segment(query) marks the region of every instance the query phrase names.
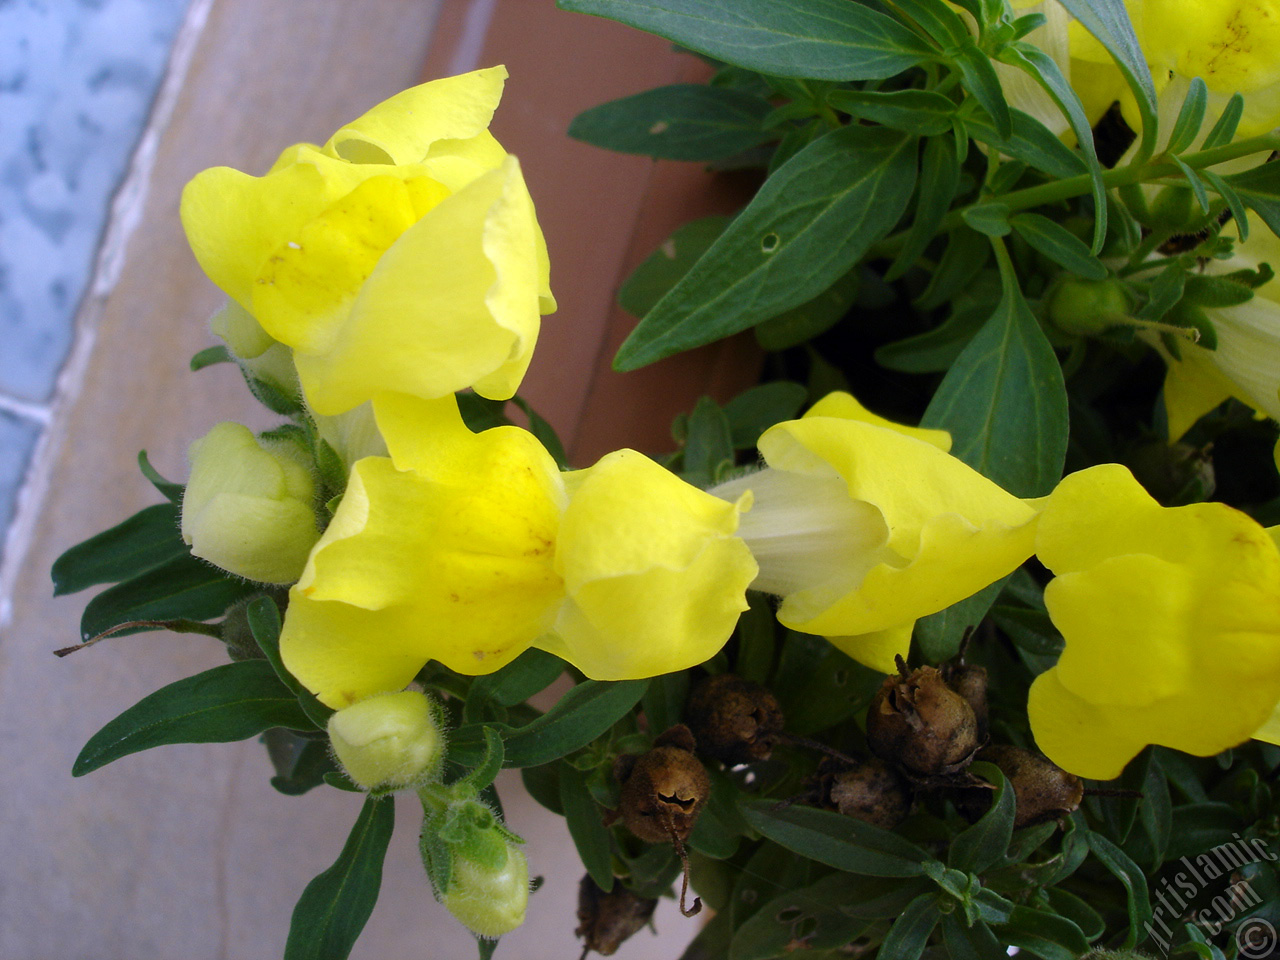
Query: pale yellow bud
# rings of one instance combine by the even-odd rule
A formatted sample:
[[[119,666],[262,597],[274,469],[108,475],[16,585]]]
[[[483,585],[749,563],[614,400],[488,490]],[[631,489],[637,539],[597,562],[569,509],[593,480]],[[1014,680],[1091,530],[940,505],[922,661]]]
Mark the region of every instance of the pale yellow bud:
[[[420,785],[437,778],[444,753],[443,738],[434,718],[431,701],[424,693],[414,690],[372,696],[336,712],[329,719],[328,730],[335,754],[349,777],[358,785],[368,790],[383,790]]]

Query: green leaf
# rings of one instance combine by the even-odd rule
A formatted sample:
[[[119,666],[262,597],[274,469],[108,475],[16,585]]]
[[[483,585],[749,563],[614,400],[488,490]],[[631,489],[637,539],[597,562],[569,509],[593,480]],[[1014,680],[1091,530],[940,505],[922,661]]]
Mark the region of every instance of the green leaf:
[[[942,917],[937,895],[931,893],[921,895],[911,902],[893,922],[878,951],[879,955],[896,960],[917,960],[922,954],[931,934]]]
[[[732,466],[734,458],[734,448],[730,423],[724,411],[713,401],[706,397],[701,397],[688,419],[687,433],[683,451],[683,476],[686,481],[701,488],[707,488],[714,484],[726,465]]]
[[[738,450],[754,447],[763,431],[778,423],[795,417],[807,398],[807,390],[803,385],[790,381],[773,381],[750,388],[729,401],[724,408],[724,413],[729,421],[733,446]]]
[[[907,89],[892,91],[834,90],[827,97],[828,104],[859,119],[883,125],[899,131],[924,137],[934,137],[951,131],[958,105],[944,95],[926,90]]]
[[[998,628],[1008,636],[1015,646],[1036,656],[1055,658],[1061,653],[1064,645],[1063,639],[1046,612],[1042,610],[1033,610],[1006,604],[998,604],[992,610],[992,618]]]
[[[940,136],[927,139],[922,154],[914,216],[906,237],[892,264],[885,274],[885,281],[895,280],[920,258],[934,238],[955,196],[959,184],[960,168],[953,138]]]
[[[1079,928],[1071,921],[1048,912],[1022,906],[1015,906],[1007,923],[1000,926],[999,932],[1002,942],[1034,954],[1047,960],[1076,960],[1089,950],[1088,942]]]
[[[193,372],[198,371],[206,367],[222,363],[235,362],[234,358],[225,346],[219,345],[206,348],[193,355],[190,361],[190,368]]]
[[[1020,43],[1005,49],[1012,63],[1025,71],[1044,89],[1066,117],[1076,137],[1091,179],[1091,189],[1094,202],[1095,219],[1092,251],[1096,252],[1101,250],[1107,231],[1108,208],[1106,187],[1102,177],[1102,168],[1096,155],[1092,129],[1080,99],[1054,59],[1044,51],[1030,43]]]
[[[834,282],[828,289],[809,301],[759,323],[755,328],[756,341],[767,351],[781,351],[803,343],[830,329],[846,315],[853,304],[862,285],[862,268],[856,267]]]
[[[88,539],[64,552],[54,563],[51,570],[55,596],[72,593],[98,584],[113,583],[132,578],[189,552],[179,533],[180,511],[172,502],[148,506],[121,523]]]
[[[989,810],[975,823],[960,833],[952,840],[948,853],[948,865],[954,869],[969,873],[979,874],[995,864],[1003,860],[1011,839],[1016,810],[1014,794],[1000,769],[993,764],[976,761],[969,769],[972,773],[985,779],[996,786],[995,797]]]
[[[596,884],[606,892],[612,890],[614,881],[612,862],[612,844],[610,832],[603,824],[602,813],[583,780],[583,775],[570,764],[560,764],[559,795],[567,826],[583,865]]]
[[[979,921],[971,927],[965,926],[958,913],[954,912],[943,916],[942,921],[943,941],[951,960],[1001,960],[1009,955],[1005,947],[1001,945],[985,922]]]
[[[777,77],[841,80],[888,78],[933,57],[937,52],[908,28],[890,17],[846,0],[808,0],[802,5],[785,4],[772,0],[736,0],[731,5],[718,0],[556,0],[561,9],[605,17],[660,36],[689,49],[725,62]]]
[[[855,126],[834,130],[799,152],[767,180],[757,195],[707,252],[638,325],[614,359],[617,370],[631,370],[679,352],[729,336],[819,294],[852,268],[872,244],[885,236],[898,222],[912,193],[916,172],[915,140],[887,129]],[[841,2],[849,10],[863,8]]]
[[[967,226],[960,226],[951,232],[947,247],[924,292],[916,299],[915,304],[923,310],[930,310],[950,302],[972,286],[985,266],[990,254],[990,245],[982,241],[981,236]]]
[[[1145,938],[1145,924],[1153,918],[1146,879],[1140,868],[1117,846],[1105,837],[1095,832],[1088,832],[1085,836],[1089,849],[1120,882],[1125,887],[1129,925],[1123,949],[1131,949]]]
[[[705,253],[730,223],[731,218],[723,216],[711,216],[692,221],[681,226],[636,268],[619,290],[618,303],[635,317],[644,317]]]
[[[506,401],[491,400],[471,392],[456,394],[460,414],[467,427],[477,433],[495,426],[509,425],[510,421],[504,414]]]
[[[125,756],[164,744],[227,742],[247,739],[275,726],[306,731],[314,726],[301,710],[293,694],[282,684],[266,660],[249,660],[222,665],[171,684],[151,694],[108,723],[90,739],[77,758],[72,769],[73,776],[80,777]]]
[[[964,39],[949,52],[952,64],[958,69],[965,89],[978,103],[992,120],[996,132],[1002,139],[1009,140],[1013,134],[1011,111],[1005,99],[999,78],[988,55],[982,51],[966,33]]]
[[[1142,160],[1150,156],[1157,141],[1157,115],[1155,90],[1147,64],[1126,10],[1124,0],[1063,0],[1063,5],[1109,52],[1122,72],[1136,99],[1142,119]]]
[[[803,889],[785,892],[772,898],[736,930],[728,956],[729,960],[768,960],[775,957],[786,957],[792,952],[787,946],[802,941],[806,950],[825,950],[841,947],[856,939],[869,925],[869,920],[849,916],[842,907],[859,894],[850,888],[851,877],[835,873]]]
[[[1223,176],[1222,180],[1235,191],[1246,206],[1258,213],[1273,233],[1280,235],[1280,168],[1280,164],[1266,163],[1239,173]]]
[[[1226,202],[1236,224],[1239,238],[1242,243],[1249,238],[1249,225],[1244,203],[1240,196],[1220,175],[1209,169],[1203,169],[1199,171],[1199,176]]]
[[[955,440],[951,453],[1018,497],[1045,496],[1060,479],[1068,440],[1067,399],[1061,368],[1053,351],[1017,285],[1007,253],[1001,244],[995,248],[1001,265],[1003,296],[993,315],[963,351],[938,388],[922,420],[922,426],[949,430]]]
[[[279,649],[281,622],[279,609],[272,598],[264,596],[251,601],[245,611],[250,630],[259,647],[281,681],[297,698],[301,709],[305,712],[317,729],[326,729],[329,719],[335,711],[322,703],[293,676],[284,664]]]
[[[1181,107],[1165,150],[1171,154],[1179,154],[1193,143],[1204,121],[1207,103],[1207,88],[1203,80],[1197,76],[1190,81],[1188,92]]]
[[[998,202],[986,202],[962,208],[962,217],[965,223],[976,231],[990,237],[1002,237],[1008,235],[1011,229],[1009,221],[1009,208],[1006,204]]]
[[[916,622],[915,639],[923,656],[931,663],[939,663],[954,657],[958,652],[964,636],[981,622],[1006,581],[1002,578],[969,597],[933,614],[921,618]]]
[[[282,728],[274,728],[264,733],[263,738],[277,773],[270,781],[272,787],[286,796],[299,796],[325,783],[325,776],[338,771],[327,740],[300,737]]]
[[[733,671],[745,679],[763,684],[772,676],[776,649],[776,632],[772,601],[764,595],[754,591],[748,591],[747,598],[749,609],[740,616],[735,634],[737,641],[737,655]]]
[[[300,398],[284,392],[273,384],[255,377],[245,368],[241,366],[241,372],[247,387],[253,396],[270,411],[279,415],[291,417],[304,413],[304,408]]]
[[[1234,138],[1239,121],[1242,115],[1244,102],[1241,94],[1237,92],[1232,95],[1219,118],[1202,143],[1200,149],[1206,150],[1227,144]]]
[[[634,707],[644,694],[648,680],[606,682],[589,680],[578,684],[565,694],[550,711],[528,724],[504,735],[506,756],[503,764],[509,767],[537,766],[566,755],[586,745],[605,732]]]
[[[183,618],[204,621],[220,616],[236,601],[261,589],[258,585],[237,579],[189,554],[176,557],[133,578],[110,587],[90,600],[83,613],[81,621],[82,639],[88,639],[126,622],[144,620],[167,620]],[[151,628],[131,628],[118,632],[122,635]]]
[[[1044,890],[1043,894],[1054,912],[1075,924],[1081,931],[1087,940],[1091,942],[1102,936],[1106,931],[1105,919],[1091,905],[1079,897],[1060,887],[1052,887]]]
[[[930,859],[927,852],[899,835],[833,812],[798,805],[779,808],[776,802],[765,800],[741,800],[738,807],[751,827],[780,845],[800,855],[850,873],[883,877],[911,877],[923,874],[923,861]]]
[[[963,20],[951,9],[939,0],[895,0],[894,6],[898,12],[903,13],[925,30],[940,46],[951,47],[969,40],[969,31]]]
[[[560,658],[541,650],[531,648],[520,655],[517,659],[494,673],[479,677],[472,683],[468,695],[468,702],[477,698],[482,701],[491,701],[503,707],[512,707],[525,702],[559,678],[565,670],[565,663]]]
[[[284,956],[285,960],[343,960],[348,956],[373,910],[380,890],[384,858],[394,829],[394,802],[391,797],[371,798],[366,799],[356,822],[335,863],[307,885],[293,913]]]
[[[1086,244],[1060,224],[1046,217],[1032,213],[1019,213],[1010,219],[1011,225],[1028,244],[1065,269],[1088,279],[1103,280],[1108,276],[1108,269],[1091,251]]]
[[[606,149],[672,160],[710,162],[727,158],[771,139],[773,135],[762,126],[773,106],[763,97],[729,88],[692,84],[678,84],[653,89],[592,108],[577,116],[568,129],[569,136]]]
[[[953,301],[954,311],[941,325],[923,333],[881,346],[874,354],[877,363],[889,369],[915,373],[946,371],[951,366],[967,344],[989,318],[990,304],[975,303],[963,304]],[[982,277],[974,281],[976,286]]]
[[[174,504],[181,505],[184,489],[183,485],[171,482],[162,477],[151,464],[146,451],[142,450],[138,455],[138,462],[140,470],[147,479],[155,486],[157,490]]]
[[[1087,173],[1087,167],[1079,155],[1063,144],[1061,140],[1039,121],[1015,108],[1011,110],[1012,134],[1007,137],[1001,136],[987,118],[974,113],[964,119],[963,128],[972,137],[1003,153],[1020,160],[1059,179],[1065,179]]]
[[[1179,168],[1190,187],[1199,207],[1204,214],[1208,214],[1210,209],[1206,190],[1203,182],[1195,170],[1178,157],[1174,156],[1169,159]]]

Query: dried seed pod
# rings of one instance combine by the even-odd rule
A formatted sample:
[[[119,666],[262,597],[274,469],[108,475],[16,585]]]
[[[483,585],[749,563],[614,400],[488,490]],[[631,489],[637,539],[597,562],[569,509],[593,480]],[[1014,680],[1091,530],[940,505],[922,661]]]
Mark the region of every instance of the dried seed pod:
[[[988,676],[986,668],[976,665],[958,664],[947,669],[945,676],[950,687],[968,702],[974,714],[977,727],[978,743],[986,742],[988,734],[988,707],[987,702]]]
[[[625,824],[639,839],[652,843],[669,843],[673,835],[682,841],[687,839],[710,792],[710,782],[704,767],[694,754],[695,740],[688,726],[676,725],[658,737],[653,748],[639,755],[621,755],[615,763],[614,773],[621,786],[619,812]]]
[[[690,909],[684,907],[689,877],[689,865],[684,846],[702,808],[710,796],[711,784],[705,769],[695,755],[696,742],[687,725],[679,724],[668,729],[655,740],[654,747],[642,754],[618,756],[614,766],[614,776],[621,783],[619,814],[626,825],[637,838],[652,843],[670,842],[682,862],[683,874],[680,899],[681,911],[686,916],[694,916],[701,908],[701,901],[696,897]]]
[[[867,741],[872,751],[882,759],[897,765],[912,778],[921,779],[949,776],[959,772],[970,763],[979,745],[976,719],[970,704],[947,684],[937,669],[926,665],[908,673],[905,663],[899,661],[900,675],[887,677],[871,703],[867,716]]]
[[[592,950],[605,957],[614,954],[620,945],[648,923],[657,905],[657,899],[640,897],[616,880],[611,892],[605,893],[587,873],[580,882],[577,915],[580,924],[574,934],[584,941],[583,958]]]
[[[854,768],[840,770],[827,778],[826,791],[827,804],[843,814],[887,830],[892,829],[904,820],[910,811],[912,800],[911,786],[894,768],[878,759],[867,759]]]
[[[1035,825],[1070,814],[1079,807],[1083,794],[1083,783],[1078,777],[1063,770],[1044,757],[1016,746],[999,744],[986,747],[977,754],[976,759],[993,763],[1003,772],[1014,792],[1015,804],[1015,829]],[[964,789],[952,797],[957,808],[968,820],[975,821],[990,808],[994,793],[988,789]]]
[[[776,698],[772,693],[762,686],[732,674],[719,674],[704,679],[690,693],[685,705],[685,718],[696,739],[698,751],[729,766],[767,760],[784,724],[783,714]]]

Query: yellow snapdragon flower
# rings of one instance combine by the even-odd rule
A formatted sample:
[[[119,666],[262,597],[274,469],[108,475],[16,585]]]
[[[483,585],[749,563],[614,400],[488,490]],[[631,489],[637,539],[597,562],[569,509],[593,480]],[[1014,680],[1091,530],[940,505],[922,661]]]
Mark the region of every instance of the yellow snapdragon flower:
[[[1218,340],[1214,351],[1192,344],[1179,344],[1180,358],[1175,358],[1153,338],[1148,337],[1169,364],[1163,391],[1171,441],[1179,439],[1203,416],[1229,397],[1235,397],[1261,414],[1280,420],[1280,279],[1273,279],[1255,290],[1252,300],[1234,306],[1206,308],[1204,312],[1213,325]],[[1280,270],[1280,240],[1266,228],[1252,230],[1248,240],[1236,245],[1234,256],[1225,261],[1208,261],[1204,272],[1218,275],[1241,269],[1255,269],[1264,262]]]
[[[1028,714],[1038,746],[1054,763],[1080,776],[1103,780],[1115,778],[1147,744],[1159,744],[1206,757],[1250,739],[1271,714],[1280,696],[1280,552],[1266,531],[1247,516],[1219,502],[1164,509],[1149,496],[1123,466],[1106,463],[1068,476],[1047,499],[1037,527],[1036,553],[1055,576],[1044,592],[1045,606],[1067,643],[1056,666],[1036,678],[1030,690]]]
[[[712,492],[733,501],[750,491],[754,507],[742,518],[739,533],[761,566],[753,588],[783,597],[777,617],[788,628],[824,636],[859,662],[887,673],[895,672],[894,656],[907,654],[915,620],[950,606],[1013,571],[1032,554],[1036,510],[949,454],[951,436],[944,431],[904,427],[872,414],[847,393],[834,393],[813,406],[801,419],[778,424],[763,433],[758,445],[767,468],[716,487]]]
[[[545,244],[517,161],[503,150],[487,129],[502,92],[506,68],[496,67],[420,85],[396,95],[338,131],[323,147],[303,143],[287,148],[267,174],[259,178],[222,166],[199,173],[184,189],[180,214],[192,249],[206,274],[259,323],[266,336],[290,347],[307,401],[318,414],[337,415],[388,389],[431,398],[469,387],[494,400],[512,397],[524,374],[539,331],[540,314],[553,311]]]
[[[729,503],[691,486],[641,454],[626,449],[608,455],[592,467],[562,475],[542,445],[526,430],[505,426],[474,434],[463,424],[452,396],[428,401],[397,393],[376,397],[373,407],[391,458],[368,457],[355,464],[344,498],[291,595],[281,638],[281,652],[290,670],[325,703],[339,708],[371,694],[401,688],[432,658],[463,674],[490,674],[533,646],[556,653],[596,680],[643,678],[690,667],[713,656],[732,633],[757,565],[735,532],[743,504]]]

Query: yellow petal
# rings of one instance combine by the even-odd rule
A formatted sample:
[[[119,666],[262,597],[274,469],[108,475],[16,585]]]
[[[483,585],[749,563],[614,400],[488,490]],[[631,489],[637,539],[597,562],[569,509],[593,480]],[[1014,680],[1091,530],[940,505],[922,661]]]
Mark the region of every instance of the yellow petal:
[[[884,418],[868,410],[851,393],[840,391],[829,393],[816,403],[804,414],[804,418],[817,417],[831,417],[859,421],[890,429],[926,442],[945,452],[950,452],[952,439],[948,431],[906,426]]]
[[[598,680],[648,677],[690,667],[711,658],[725,644],[746,604],[745,591],[757,569],[745,544],[735,535],[739,507],[689,485],[641,454],[625,449],[608,455],[594,466],[570,477],[570,502],[561,525],[555,565],[564,579],[568,599],[555,625],[554,636],[538,642]]]
[[[353,163],[408,164],[423,160],[433,145],[442,140],[466,140],[486,133],[493,114],[501,98],[507,71],[502,65],[418,85],[393,96],[336,132],[324,148],[331,155]]]
[[[874,670],[888,674],[897,672],[896,657],[907,658],[909,652],[915,620],[911,620],[884,630],[853,636],[827,636],[828,641],[856,661]]]
[[[1234,385],[1213,363],[1206,350],[1190,344],[1180,346],[1182,360],[1170,359],[1163,390],[1163,396],[1168,424],[1168,434],[1171,441],[1178,440],[1201,418],[1235,393]]]
[[[529,362],[539,327],[539,231],[517,162],[513,158],[439,204],[400,236],[381,258],[351,306],[350,314],[327,353],[296,357],[300,377],[313,407],[322,414],[339,414],[385,389],[434,398],[474,385],[484,395],[500,400],[512,396]]]

